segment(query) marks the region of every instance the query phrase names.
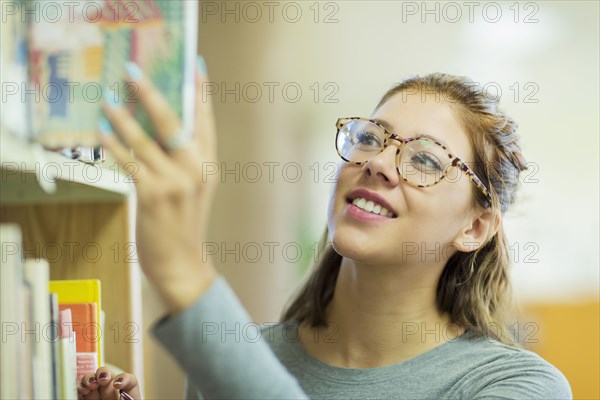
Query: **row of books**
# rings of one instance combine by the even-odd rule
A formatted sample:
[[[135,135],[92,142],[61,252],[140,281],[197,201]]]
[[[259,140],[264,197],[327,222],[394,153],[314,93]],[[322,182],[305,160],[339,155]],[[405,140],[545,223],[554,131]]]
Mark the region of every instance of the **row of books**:
[[[92,0],[81,2],[49,2],[45,0],[15,0],[3,5],[0,33],[0,69],[2,77],[3,112],[0,121],[0,133],[15,135],[25,141],[35,141],[52,150],[97,147],[96,133],[102,113],[102,100],[108,97],[125,104],[152,136],[151,125],[141,106],[131,99],[136,88],[124,82],[126,61],[135,62],[166,98],[177,114],[182,118],[185,131],[189,131],[193,120],[194,84],[197,38],[198,1],[144,0],[117,1],[107,0]]]
[[[43,259],[23,259],[21,228],[15,224],[0,224],[1,249],[0,278],[2,339],[0,343],[0,399],[77,399],[77,384],[86,373],[94,373],[103,362],[103,347],[102,330],[104,317],[101,308],[100,280],[50,280],[49,264]]]

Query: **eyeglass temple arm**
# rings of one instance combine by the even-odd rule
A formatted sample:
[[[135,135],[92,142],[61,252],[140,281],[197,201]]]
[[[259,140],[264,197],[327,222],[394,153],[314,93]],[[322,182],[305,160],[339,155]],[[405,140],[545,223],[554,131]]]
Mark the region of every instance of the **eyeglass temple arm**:
[[[465,163],[457,157],[452,161],[452,166],[457,166],[470,176],[471,180],[477,185],[491,203],[491,195],[486,187],[471,168]]]

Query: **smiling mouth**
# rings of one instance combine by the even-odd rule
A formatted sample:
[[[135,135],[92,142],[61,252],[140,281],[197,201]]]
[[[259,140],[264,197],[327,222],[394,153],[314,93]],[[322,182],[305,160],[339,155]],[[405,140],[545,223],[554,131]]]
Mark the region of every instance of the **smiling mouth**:
[[[395,214],[376,202],[361,197],[357,197],[352,200],[349,198],[346,199],[347,203],[352,204],[356,207],[366,212],[385,217],[390,218],[398,218]]]

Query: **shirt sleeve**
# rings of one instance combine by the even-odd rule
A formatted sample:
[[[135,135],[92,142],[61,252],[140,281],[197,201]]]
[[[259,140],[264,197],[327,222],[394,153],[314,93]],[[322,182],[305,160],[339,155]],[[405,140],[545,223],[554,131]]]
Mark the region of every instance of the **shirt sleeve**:
[[[162,318],[151,329],[153,333],[160,343],[177,361],[187,375],[188,385],[198,389],[206,399],[240,399],[244,398],[279,399],[308,399],[297,381],[279,361],[268,345],[260,336],[261,331],[259,325],[253,322],[221,274],[194,304],[175,315]]]
[[[491,382],[476,393],[472,400],[504,400],[525,399],[530,400],[541,399],[573,399],[572,392],[568,381],[561,371],[549,363],[537,356],[526,353],[509,358],[500,368],[490,368],[487,372],[487,377]]]
[[[184,400],[204,400],[204,398],[200,392],[195,388],[191,385],[187,377],[186,377],[185,381],[184,394]]]

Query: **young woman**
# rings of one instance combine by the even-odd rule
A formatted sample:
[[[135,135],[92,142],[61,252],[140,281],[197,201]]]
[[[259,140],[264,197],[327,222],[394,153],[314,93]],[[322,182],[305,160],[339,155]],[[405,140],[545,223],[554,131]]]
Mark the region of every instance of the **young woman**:
[[[119,104],[108,104],[104,110],[110,123],[102,124],[102,143],[122,166],[132,161],[140,165],[136,184],[138,201],[137,236],[140,265],[171,310],[153,329],[154,334],[178,361],[188,377],[187,398],[486,398],[572,398],[570,387],[562,373],[540,357],[514,344],[505,328],[510,309],[509,259],[501,218],[515,198],[520,173],[525,167],[513,121],[497,108],[497,101],[476,88],[465,78],[439,74],[408,78],[385,94],[370,117],[340,118],[337,122],[336,149],[342,160],[329,202],[326,231],[323,239],[319,262],[282,315],[282,322],[243,339],[215,334],[215,329],[232,329],[236,323],[246,326],[251,320],[225,281],[200,252],[216,182],[202,182],[202,162],[215,161],[215,130],[211,104],[200,101],[201,82],[207,74],[197,75],[196,132],[189,143],[177,137],[181,125],[165,102],[134,65],[128,66],[129,76],[140,88],[138,95],[157,127],[158,139],[153,142]],[[102,367],[95,376],[85,376],[79,391],[86,398],[118,396],[119,388],[137,399],[141,396],[134,376],[125,373],[115,377]],[[126,146],[112,134],[111,124]]]

